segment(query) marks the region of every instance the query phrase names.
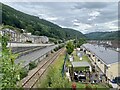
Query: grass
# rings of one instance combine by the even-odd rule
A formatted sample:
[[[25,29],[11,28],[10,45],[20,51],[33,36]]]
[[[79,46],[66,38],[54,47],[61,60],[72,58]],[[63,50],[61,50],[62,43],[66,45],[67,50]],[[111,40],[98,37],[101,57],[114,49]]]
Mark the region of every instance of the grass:
[[[104,90],[102,89],[107,90],[109,89],[101,84],[85,84],[78,82],[76,84],[77,88],[85,88],[86,86],[86,85],[91,87],[92,89],[97,88],[97,89],[101,89]]]
[[[49,68],[45,79],[41,81],[40,85],[38,85],[38,88],[69,88],[70,86],[70,82],[67,81],[69,80],[65,77],[62,77],[62,73],[61,73],[64,61],[65,55],[63,52],[57,59],[57,61],[56,59],[52,65],[51,63],[51,66]]]
[[[78,62],[82,62],[85,61],[89,63],[91,63],[91,62],[88,57],[87,55],[83,55],[82,58],[82,59],[81,61],[77,55],[76,56],[76,51],[72,51],[74,52],[72,53],[74,57],[74,61]],[[78,68],[74,68],[74,70],[82,71],[85,70],[85,67],[79,67],[81,68],[76,67]],[[72,63],[68,62],[70,66],[70,64]],[[86,70],[89,70],[87,67]]]
[[[83,55],[82,58],[82,59],[81,61],[77,55],[76,57],[76,51],[72,51],[74,52],[72,53],[74,57],[74,61],[79,61],[80,62],[85,61],[90,63],[90,61],[87,55]]]

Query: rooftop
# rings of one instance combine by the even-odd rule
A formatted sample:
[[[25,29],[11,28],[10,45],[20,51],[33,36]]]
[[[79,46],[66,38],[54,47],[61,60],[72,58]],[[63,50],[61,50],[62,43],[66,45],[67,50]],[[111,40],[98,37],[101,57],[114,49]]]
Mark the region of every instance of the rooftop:
[[[82,62],[71,62],[73,67],[90,67],[90,64],[88,62],[84,61]]]
[[[118,59],[120,55],[120,53],[108,48],[106,48],[102,46],[96,44],[92,44],[86,43],[88,44],[83,44],[84,47],[89,50],[93,53],[105,63],[106,65],[114,63],[119,62],[119,59]]]

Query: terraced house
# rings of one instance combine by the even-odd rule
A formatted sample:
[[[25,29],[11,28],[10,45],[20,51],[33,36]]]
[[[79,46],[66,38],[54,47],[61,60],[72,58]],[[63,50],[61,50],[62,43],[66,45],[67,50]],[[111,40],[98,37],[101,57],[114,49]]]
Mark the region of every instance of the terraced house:
[[[20,42],[24,43],[28,41],[31,41],[31,43],[48,43],[49,42],[49,38],[46,36],[39,36],[33,35],[30,33],[20,33],[20,32],[16,30],[12,30],[8,28],[4,29],[0,31],[1,35],[5,34],[9,34],[10,36],[10,41],[13,42]]]
[[[103,47],[103,46],[95,44],[90,44],[86,43],[88,44],[83,44],[81,48],[83,48],[84,52],[89,55],[89,56],[96,66],[99,67],[99,68],[103,74],[104,74],[108,77],[107,78],[111,80],[115,78],[115,77],[119,77],[120,75],[120,73],[118,69],[120,68],[120,63],[119,56],[120,58],[120,53],[111,49]]]

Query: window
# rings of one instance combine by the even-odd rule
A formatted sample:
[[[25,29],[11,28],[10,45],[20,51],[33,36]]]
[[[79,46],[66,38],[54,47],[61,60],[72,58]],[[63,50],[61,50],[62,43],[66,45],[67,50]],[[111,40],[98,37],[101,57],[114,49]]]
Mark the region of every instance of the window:
[[[98,61],[99,62],[100,62],[99,58]]]

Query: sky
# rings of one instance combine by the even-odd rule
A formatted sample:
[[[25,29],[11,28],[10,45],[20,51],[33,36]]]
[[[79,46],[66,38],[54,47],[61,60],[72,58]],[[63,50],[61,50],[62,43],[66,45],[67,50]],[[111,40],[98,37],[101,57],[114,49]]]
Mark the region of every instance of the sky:
[[[116,31],[118,30],[118,3],[116,2],[4,2],[4,4],[6,4],[18,10],[31,15],[38,16],[39,18],[47,20],[56,24],[64,28],[71,28],[79,31],[85,34],[87,33],[94,32],[114,31]]]

